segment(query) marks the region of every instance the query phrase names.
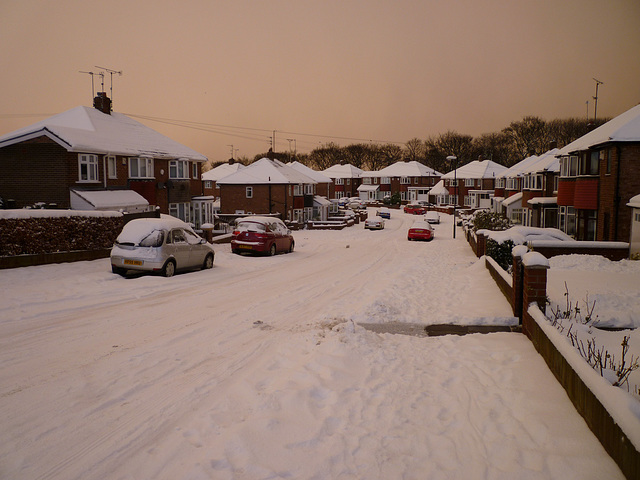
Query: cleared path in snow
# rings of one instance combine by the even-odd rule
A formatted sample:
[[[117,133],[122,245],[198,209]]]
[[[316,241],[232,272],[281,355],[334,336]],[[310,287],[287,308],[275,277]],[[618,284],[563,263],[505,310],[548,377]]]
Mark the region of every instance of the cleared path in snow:
[[[516,334],[474,335],[461,338],[424,339],[367,333],[352,322],[381,322],[486,324],[511,322],[510,308],[462,238],[452,240],[450,216],[437,229],[436,241],[425,243],[406,242],[406,231],[413,218],[396,211],[383,232],[364,231],[361,224],[339,232],[296,231],[296,253],[271,257],[231,256],[228,245],[218,245],[215,269],[164,278],[148,276],[124,279],[110,273],[108,260],[0,271],[0,365],[0,400],[3,405],[0,432],[0,478],[157,478],[566,478],[616,478],[617,471],[526,339]]]

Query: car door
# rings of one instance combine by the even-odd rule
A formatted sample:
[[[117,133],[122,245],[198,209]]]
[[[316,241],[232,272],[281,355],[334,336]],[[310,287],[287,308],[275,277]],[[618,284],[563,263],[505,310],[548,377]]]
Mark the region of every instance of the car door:
[[[186,240],[189,245],[189,267],[201,266],[204,262],[205,257],[207,253],[207,249],[205,247],[202,243],[202,238],[193,232],[188,230],[184,230]]]
[[[172,254],[176,262],[176,268],[182,269],[190,266],[190,246],[186,238],[184,229],[176,228],[171,230],[171,246]]]

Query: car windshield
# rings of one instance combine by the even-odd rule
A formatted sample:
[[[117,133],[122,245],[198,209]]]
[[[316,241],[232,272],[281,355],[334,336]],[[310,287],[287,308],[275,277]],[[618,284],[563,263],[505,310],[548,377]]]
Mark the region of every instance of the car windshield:
[[[247,221],[242,221],[237,224],[237,230],[241,232],[246,232],[244,231],[262,233],[266,232],[266,227],[264,224],[255,222]]]
[[[164,230],[155,229],[150,232],[145,232],[139,235],[120,235],[116,241],[116,244],[120,245],[124,245],[146,247],[158,247],[162,245],[164,238]]]

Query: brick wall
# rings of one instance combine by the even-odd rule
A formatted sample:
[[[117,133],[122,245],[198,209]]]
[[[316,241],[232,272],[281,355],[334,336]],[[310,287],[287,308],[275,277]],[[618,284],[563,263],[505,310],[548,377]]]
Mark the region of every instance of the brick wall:
[[[281,213],[283,218],[287,218],[293,207],[293,197],[288,195],[288,189],[289,185],[278,184],[268,185],[250,185],[253,189],[253,194],[252,198],[246,198],[246,185],[231,185],[226,184],[220,185],[221,211],[222,214],[232,214],[240,210],[246,212],[251,212],[256,214],[277,213]],[[271,197],[271,209],[269,209],[269,197]]]

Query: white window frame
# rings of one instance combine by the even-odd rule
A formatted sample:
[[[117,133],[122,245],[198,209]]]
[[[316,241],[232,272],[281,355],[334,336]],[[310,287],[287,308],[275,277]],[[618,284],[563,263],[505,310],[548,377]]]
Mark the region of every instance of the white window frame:
[[[129,178],[155,178],[154,171],[153,158],[145,157],[129,157]]]
[[[78,183],[93,183],[99,181],[98,170],[98,156],[93,154],[78,154]]]
[[[169,163],[169,179],[189,179],[189,161],[181,159],[179,160],[171,160]]]
[[[475,185],[475,179],[465,179],[464,182],[465,187],[474,187]]]
[[[391,184],[391,178],[389,177],[381,177],[380,182],[380,184]]]
[[[301,184],[295,184],[293,187],[293,195],[296,196],[303,196],[304,192],[303,185]]]
[[[369,185],[373,182],[371,182],[371,178],[369,177],[365,177],[364,176],[362,184],[363,183],[365,185]]]
[[[401,177],[400,180],[400,184],[411,184],[411,178],[409,177]]]
[[[305,195],[313,195],[314,193],[314,184],[305,184],[304,187],[304,191]]]
[[[192,178],[194,179],[198,179],[199,177],[199,172],[198,163],[196,162],[192,162]]]
[[[191,209],[190,203],[169,203],[169,213],[170,215],[180,219],[187,223],[190,223],[190,215]]]
[[[106,156],[107,162],[108,179],[117,179],[117,157],[112,155]]]
[[[212,182],[211,180],[205,180],[204,183],[204,188],[209,189],[211,189],[213,187]]]
[[[501,178],[497,178],[495,181],[495,187],[498,188],[504,188],[505,186],[505,178],[503,177]]]
[[[246,187],[245,188],[245,194],[246,198],[253,198],[253,188],[252,186],[248,186]]]
[[[338,185],[344,185],[344,179],[342,178],[338,178],[336,179],[335,180],[335,184]]]

